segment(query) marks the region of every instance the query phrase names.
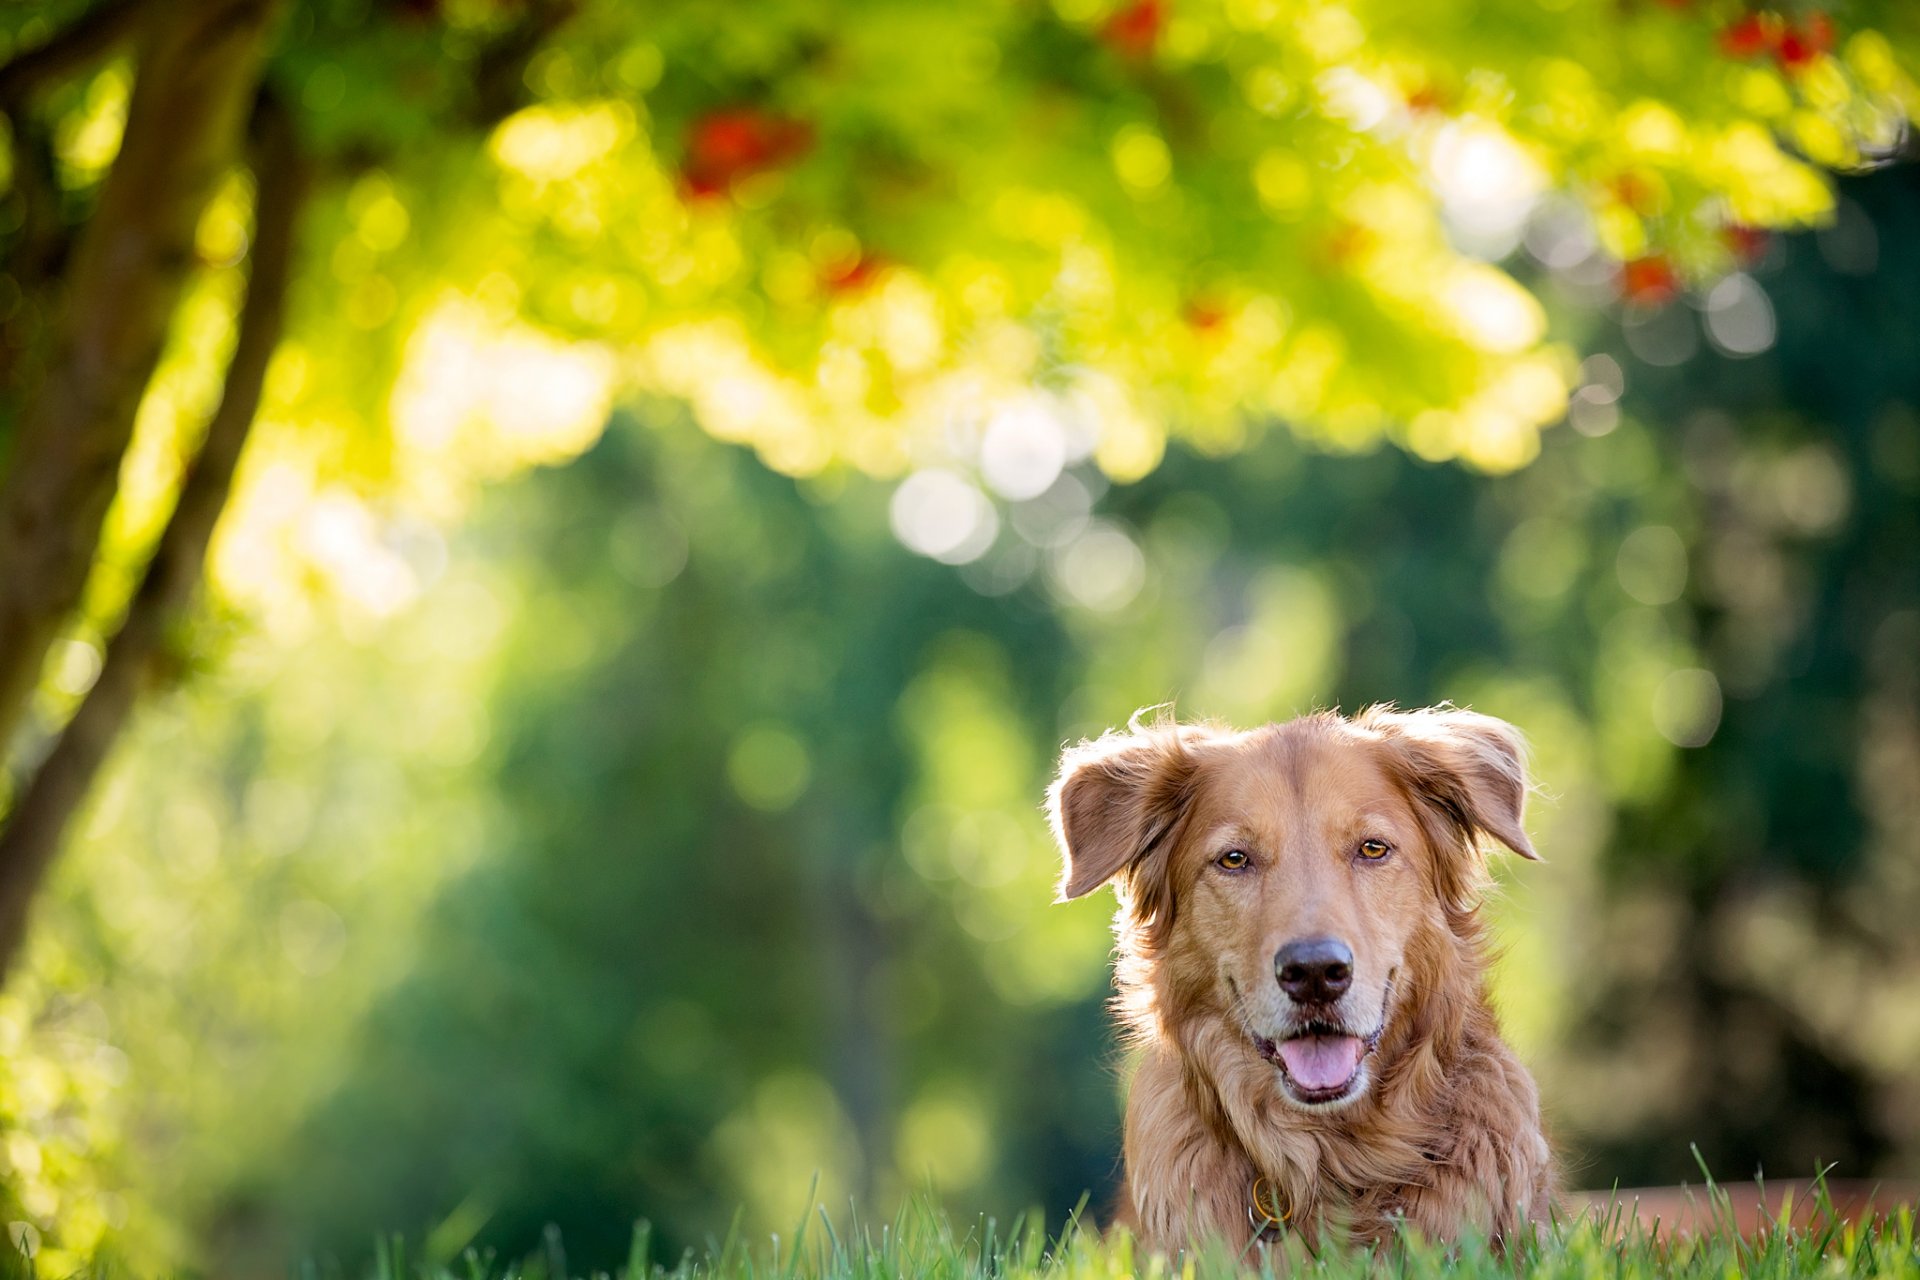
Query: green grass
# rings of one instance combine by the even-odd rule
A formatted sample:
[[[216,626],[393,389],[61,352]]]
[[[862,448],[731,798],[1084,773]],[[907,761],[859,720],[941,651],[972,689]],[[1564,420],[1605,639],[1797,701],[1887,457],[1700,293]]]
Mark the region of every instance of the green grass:
[[[1410,1280],[1443,1276],[1448,1280],[1781,1280],[1816,1276],[1824,1280],[1920,1280],[1920,1250],[1912,1207],[1876,1224],[1826,1224],[1809,1230],[1783,1224],[1756,1240],[1735,1234],[1725,1196],[1710,1185],[1705,1193],[1721,1228],[1674,1242],[1653,1238],[1621,1212],[1562,1222],[1502,1256],[1477,1239],[1442,1246],[1408,1235],[1379,1250],[1311,1246],[1297,1236],[1266,1252],[1242,1254],[1224,1246],[1204,1247],[1176,1260],[1150,1253],[1124,1232],[1101,1233],[1072,1225],[1056,1236],[1024,1219],[1005,1228],[988,1218],[961,1225],[925,1201],[913,1201],[886,1223],[836,1222],[819,1211],[789,1234],[751,1238],[741,1230],[667,1266],[651,1258],[651,1234],[644,1223],[635,1229],[629,1260],[612,1274],[570,1269],[557,1231],[530,1256],[509,1260],[469,1249],[450,1261],[424,1260],[399,1236],[380,1243],[364,1280],[1236,1280]],[[0,1244],[0,1280],[69,1280],[37,1271],[31,1260]],[[309,1263],[290,1269],[291,1280],[343,1280],[340,1268]],[[123,1264],[87,1269],[70,1280],[132,1280],[137,1272]]]
[[[1268,1253],[1242,1255],[1224,1247],[1204,1248],[1178,1260],[1150,1254],[1124,1233],[1101,1234],[1071,1226],[1057,1237],[1022,1222],[1005,1229],[988,1218],[963,1226],[924,1202],[911,1204],[884,1225],[836,1224],[822,1212],[789,1235],[749,1239],[739,1230],[698,1257],[690,1254],[669,1267],[650,1260],[646,1226],[636,1229],[631,1259],[608,1280],[1122,1280],[1203,1280],[1248,1277],[1396,1280],[1443,1275],[1450,1280],[1635,1280],[1642,1277],[1727,1280],[1803,1277],[1920,1280],[1920,1252],[1911,1208],[1877,1225],[1840,1224],[1805,1230],[1783,1225],[1755,1241],[1734,1234],[1724,1197],[1709,1187],[1720,1229],[1673,1243],[1653,1239],[1621,1213],[1556,1224],[1538,1240],[1500,1255],[1474,1239],[1447,1248],[1408,1236],[1381,1250],[1312,1249],[1296,1236]],[[379,1252],[372,1280],[574,1280],[555,1236],[540,1252],[510,1264],[469,1252],[449,1266],[420,1263],[396,1240]]]

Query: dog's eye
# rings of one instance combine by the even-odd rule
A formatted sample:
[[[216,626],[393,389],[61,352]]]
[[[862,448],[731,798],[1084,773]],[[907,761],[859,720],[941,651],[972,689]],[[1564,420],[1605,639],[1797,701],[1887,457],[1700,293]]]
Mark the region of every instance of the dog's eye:
[[[1234,849],[1221,855],[1216,861],[1216,865],[1225,870],[1233,871],[1242,869],[1249,865],[1250,857],[1244,850]]]
[[[1362,841],[1359,847],[1359,854],[1363,859],[1376,861],[1385,858],[1391,851],[1391,847],[1383,841],[1371,838]]]

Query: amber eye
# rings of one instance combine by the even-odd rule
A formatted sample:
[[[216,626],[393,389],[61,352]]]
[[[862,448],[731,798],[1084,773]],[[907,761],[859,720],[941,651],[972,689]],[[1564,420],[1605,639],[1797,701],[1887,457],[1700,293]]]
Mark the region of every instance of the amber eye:
[[[1242,869],[1250,864],[1250,857],[1244,850],[1232,849],[1220,856],[1216,861],[1216,865],[1225,870],[1233,871]]]
[[[1391,851],[1391,847],[1383,841],[1371,838],[1362,841],[1359,847],[1359,853],[1362,858],[1375,861],[1385,858]]]

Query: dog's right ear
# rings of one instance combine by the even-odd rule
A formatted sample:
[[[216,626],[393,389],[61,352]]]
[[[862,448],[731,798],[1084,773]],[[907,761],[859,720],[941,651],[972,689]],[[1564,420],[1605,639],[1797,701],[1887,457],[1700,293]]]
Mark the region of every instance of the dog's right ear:
[[[1169,724],[1109,734],[1065,750],[1059,773],[1048,794],[1048,815],[1064,861],[1058,893],[1059,902],[1082,897],[1168,845],[1189,796],[1196,767],[1193,756],[1182,741],[1180,726]]]

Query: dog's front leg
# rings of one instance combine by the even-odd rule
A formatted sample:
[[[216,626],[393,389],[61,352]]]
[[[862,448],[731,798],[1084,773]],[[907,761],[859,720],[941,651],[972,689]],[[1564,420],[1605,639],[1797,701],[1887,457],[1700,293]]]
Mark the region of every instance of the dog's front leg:
[[[1514,1241],[1551,1218],[1555,1179],[1550,1150],[1539,1125],[1537,1093],[1531,1078],[1510,1052],[1497,1044],[1461,1073],[1469,1083],[1457,1094],[1447,1127],[1456,1137],[1448,1148],[1428,1156],[1430,1176],[1405,1194],[1404,1211],[1409,1222],[1433,1239],[1456,1238],[1464,1229],[1482,1233],[1497,1243]]]
[[[1222,1136],[1220,1124],[1209,1124],[1195,1082],[1186,1078],[1177,1053],[1169,1047],[1149,1048],[1136,1074],[1129,1097],[1125,1141],[1127,1195],[1136,1229],[1151,1247],[1170,1253],[1211,1238],[1238,1249],[1251,1237],[1246,1196],[1254,1171],[1243,1151]]]
[[[1408,1187],[1402,1199],[1406,1221],[1430,1239],[1451,1240],[1466,1232],[1478,1233],[1501,1249],[1547,1219],[1551,1203],[1549,1176],[1544,1168],[1545,1144],[1534,1131],[1502,1137],[1483,1127],[1468,1129],[1425,1185]]]

